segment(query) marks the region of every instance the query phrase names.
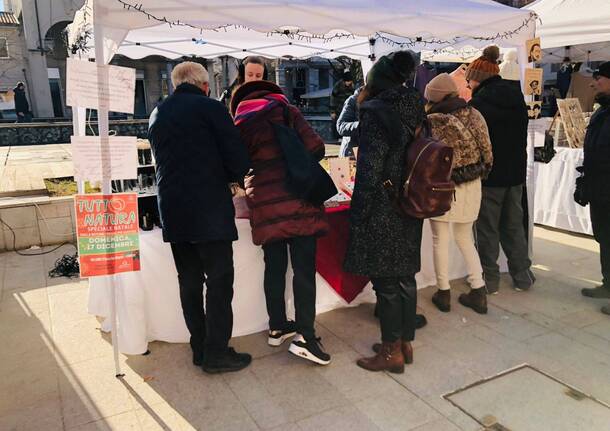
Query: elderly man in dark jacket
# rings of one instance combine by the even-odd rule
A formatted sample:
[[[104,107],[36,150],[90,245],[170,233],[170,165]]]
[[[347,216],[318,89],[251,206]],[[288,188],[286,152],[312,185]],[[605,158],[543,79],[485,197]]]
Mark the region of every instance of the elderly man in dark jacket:
[[[495,45],[485,49],[482,56],[470,64],[466,72],[466,79],[473,91],[470,104],[482,114],[487,124],[491,141],[494,163],[487,180],[483,181],[482,201],[478,219],[476,223],[478,248],[488,293],[497,293],[499,287],[500,275],[498,261],[500,243],[508,259],[509,270],[516,290],[528,290],[535,281],[529,257],[527,239],[523,223],[524,215],[522,205],[523,188],[526,178],[527,156],[527,137],[528,117],[527,108],[521,91],[500,77],[498,64],[499,50]]]
[[[181,302],[186,323],[190,332],[194,365],[202,365],[204,371],[211,373],[240,370],[251,362],[250,355],[237,353],[228,346],[233,324],[232,306],[234,273],[232,242],[238,239],[234,218],[235,212],[229,187],[230,182],[241,181],[249,168],[248,153],[227,110],[221,103],[208,98],[208,73],[199,63],[183,62],[172,70],[172,80],[175,90],[150,116],[149,137],[157,164],[158,198],[165,243],[170,241],[179,280]],[[204,314],[203,283],[207,286],[206,301]]]
[[[595,112],[590,121],[585,138],[584,149],[584,162],[583,166],[584,176],[585,198],[590,204],[591,219],[595,238],[600,245],[601,268],[603,277],[602,286],[582,290],[583,295],[596,298],[610,298],[610,190],[608,186],[610,182],[610,61],[602,64],[598,70],[593,74],[594,79],[591,85],[596,92],[596,101],[600,104],[600,108]],[[610,303],[602,308],[602,312],[610,315]]]

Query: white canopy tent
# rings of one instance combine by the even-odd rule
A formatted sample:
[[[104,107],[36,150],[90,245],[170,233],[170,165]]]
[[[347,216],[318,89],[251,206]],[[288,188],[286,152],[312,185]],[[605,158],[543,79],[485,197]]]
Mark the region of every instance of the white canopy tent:
[[[610,0],[539,0],[523,8],[537,14],[540,19],[536,33],[541,39],[541,46],[545,52],[545,62],[561,62],[566,55],[566,51],[560,48],[570,47],[569,56],[572,61],[605,61],[610,60]]]
[[[70,45],[94,22],[98,40],[101,32],[105,64],[117,53],[132,58],[140,58],[150,55],[162,55],[169,58],[194,55],[209,58],[227,55],[240,58],[250,55],[260,55],[271,58],[290,56],[295,58],[348,56],[357,59],[367,59],[372,52],[377,57],[394,50],[408,48],[417,51],[431,51],[449,48],[454,52],[469,51],[494,43],[506,47],[520,47],[534,34],[535,16],[532,12],[507,7],[490,0],[429,0],[425,2],[405,1],[401,2],[353,0],[303,0],[287,4],[279,0],[263,1],[234,1],[213,0],[202,3],[198,0],[147,0],[137,4],[122,0],[95,0],[93,6],[88,1],[77,14],[70,30]]]

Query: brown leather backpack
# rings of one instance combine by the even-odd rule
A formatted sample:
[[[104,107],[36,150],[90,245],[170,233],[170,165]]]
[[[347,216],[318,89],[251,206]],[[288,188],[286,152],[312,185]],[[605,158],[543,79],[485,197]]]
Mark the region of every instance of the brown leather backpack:
[[[408,146],[405,166],[406,172],[406,179],[396,194],[395,203],[402,212],[411,217],[423,219],[441,216],[450,210],[452,202],[455,196],[455,183],[451,180],[453,153],[454,149],[431,137],[431,126],[426,119],[419,131],[415,135],[414,139]],[[383,186],[392,187],[391,182],[386,181]]]
[[[409,129],[407,136],[400,132],[401,128],[396,126],[402,123],[399,115],[388,105],[381,101],[375,100],[367,102],[370,112],[375,114],[387,130],[389,138],[403,140],[413,137],[413,141],[407,145],[404,170],[406,181],[397,187],[389,179],[384,182],[384,186],[397,210],[403,215],[421,219],[437,217],[442,215],[449,211],[455,196],[455,183],[451,180],[453,156],[453,149],[431,136],[431,126],[428,120],[424,120],[422,125],[416,132]]]

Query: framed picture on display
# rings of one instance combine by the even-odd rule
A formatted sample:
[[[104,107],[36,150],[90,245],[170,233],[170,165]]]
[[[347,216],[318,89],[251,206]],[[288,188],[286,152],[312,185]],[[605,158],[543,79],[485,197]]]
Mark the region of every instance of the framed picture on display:
[[[534,38],[526,41],[526,48],[528,55],[528,63],[537,63],[541,62],[543,54],[540,42],[540,38]]]

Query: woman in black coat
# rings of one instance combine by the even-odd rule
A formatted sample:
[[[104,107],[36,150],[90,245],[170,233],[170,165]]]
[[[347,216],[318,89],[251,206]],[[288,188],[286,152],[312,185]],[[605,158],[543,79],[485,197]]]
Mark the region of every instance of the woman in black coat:
[[[411,52],[401,51],[380,58],[367,75],[367,85],[359,95],[360,113],[360,143],[355,187],[352,202],[350,239],[344,267],[347,271],[370,277],[377,295],[382,338],[382,344],[373,347],[378,354],[374,357],[360,359],[357,365],[368,370],[379,371],[404,372],[404,362],[411,363],[413,354],[410,341],[414,340],[416,303],[416,288],[415,275],[420,269],[420,251],[422,231],[422,221],[399,214],[393,205],[383,184],[388,178],[395,187],[405,182],[404,164],[407,149],[413,138],[413,133],[422,123],[424,116],[424,105],[420,95],[415,89],[402,86],[414,71],[415,63]],[[392,121],[396,115],[401,120]]]

